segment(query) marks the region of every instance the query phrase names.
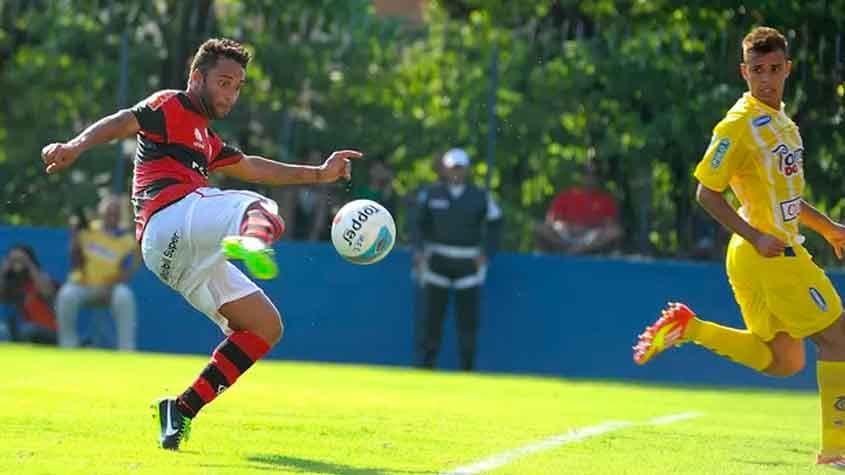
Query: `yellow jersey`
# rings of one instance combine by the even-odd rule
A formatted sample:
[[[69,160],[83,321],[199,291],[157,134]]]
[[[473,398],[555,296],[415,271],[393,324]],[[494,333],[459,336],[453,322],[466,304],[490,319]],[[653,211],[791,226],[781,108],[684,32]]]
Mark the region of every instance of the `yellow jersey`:
[[[126,231],[103,230],[100,222],[93,222],[89,229],[81,230],[77,236],[83,259],[82,267],[73,271],[70,276],[70,281],[85,286],[101,286],[112,282],[124,268],[132,265],[137,244],[133,233]]]
[[[702,185],[720,193],[730,186],[740,203],[739,214],[752,226],[762,232],[775,236],[790,245],[802,244],[804,237],[799,234],[798,220],[805,183],[802,164],[803,145],[798,127],[783,111],[774,109],[753,97],[750,93],[745,93],[714,128],[712,139],[703,158],[696,167],[694,175]]]

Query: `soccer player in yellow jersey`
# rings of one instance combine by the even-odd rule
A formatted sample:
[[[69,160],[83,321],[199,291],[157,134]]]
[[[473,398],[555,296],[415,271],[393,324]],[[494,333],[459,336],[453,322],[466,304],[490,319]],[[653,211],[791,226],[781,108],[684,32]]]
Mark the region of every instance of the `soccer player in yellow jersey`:
[[[791,69],[785,37],[773,28],[757,27],[742,40],[743,61],[739,69],[749,88],[715,127],[710,145],[694,173],[698,181],[697,200],[717,221],[733,232],[726,256],[727,273],[748,330],[729,328],[698,318],[690,308],[680,303],[671,303],[659,320],[645,330],[634,349],[634,361],[642,365],[665,349],[691,341],[743,365],[773,376],[790,376],[801,370],[805,363],[803,338],[809,337],[818,348],[817,372],[821,407],[821,450],[815,462],[845,468],[845,324],[841,300],[828,278],[803,246],[804,237],[799,233],[799,223],[824,236],[841,260],[845,241],[845,227],[833,221],[804,200],[803,145],[797,125],[785,114],[782,100],[784,85]],[[742,206],[736,211],[723,195],[729,185]]]
[[[136,304],[134,294],[127,283],[140,264],[140,252],[133,233],[121,226],[121,202],[117,196],[107,195],[101,202],[99,208],[100,219],[92,223],[89,227],[72,233],[71,246],[71,272],[68,279],[58,292],[55,305],[58,323],[58,344],[67,348],[79,347],[81,343],[77,327],[78,314],[84,307],[107,306],[115,322],[117,350],[132,351],[136,346]]]

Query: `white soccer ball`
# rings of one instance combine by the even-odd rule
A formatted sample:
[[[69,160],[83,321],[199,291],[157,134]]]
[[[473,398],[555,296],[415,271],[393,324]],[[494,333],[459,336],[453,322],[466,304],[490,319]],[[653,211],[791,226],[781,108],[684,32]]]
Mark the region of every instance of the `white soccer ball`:
[[[376,263],[385,257],[391,250],[395,242],[396,231],[394,219],[385,207],[372,200],[360,199],[349,202],[343,206],[336,214],[332,224],[331,234],[334,247],[341,256],[352,263],[365,265]]]

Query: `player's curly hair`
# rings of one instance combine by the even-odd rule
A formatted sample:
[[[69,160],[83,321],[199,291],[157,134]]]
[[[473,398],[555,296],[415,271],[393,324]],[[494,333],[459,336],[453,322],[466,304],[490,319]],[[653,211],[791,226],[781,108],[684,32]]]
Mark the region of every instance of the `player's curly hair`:
[[[206,74],[211,68],[215,66],[220,58],[228,58],[233,60],[240,64],[245,69],[251,60],[251,54],[239,43],[233,40],[213,38],[204,42],[198,49],[192,60],[190,71],[197,69]]]
[[[788,43],[786,39],[777,29],[761,26],[755,28],[745,36],[742,42],[743,58],[750,52],[765,54],[775,51],[783,51],[788,58]]]

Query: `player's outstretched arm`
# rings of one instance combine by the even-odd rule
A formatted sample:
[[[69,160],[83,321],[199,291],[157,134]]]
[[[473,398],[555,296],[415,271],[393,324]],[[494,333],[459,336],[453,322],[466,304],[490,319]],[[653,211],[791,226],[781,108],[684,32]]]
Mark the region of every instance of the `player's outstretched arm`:
[[[826,215],[802,199],[801,202],[801,211],[799,215],[799,220],[801,224],[810,228],[824,237],[833,248],[837,258],[842,259],[843,255],[843,247],[845,247],[845,226],[835,222]]]
[[[47,174],[59,171],[69,166],[85,151],[94,146],[112,141],[116,139],[129,137],[139,132],[140,126],[134,114],[129,109],[124,109],[101,119],[87,128],[73,139],[64,143],[52,143],[45,146],[42,150],[41,156],[46,168]]]
[[[245,156],[242,160],[230,165],[218,169],[227,176],[247,182],[271,185],[282,185],[331,183],[343,178],[349,180],[351,176],[351,159],[361,158],[363,153],[353,150],[340,150],[332,153],[322,165],[316,166],[291,164],[279,162],[257,156]]]
[[[777,238],[759,231],[746,222],[727,201],[721,192],[714,191],[699,183],[696,197],[701,206],[722,225],[731,231],[739,235],[754,246],[758,253],[766,257],[774,257],[783,253],[786,244]]]

